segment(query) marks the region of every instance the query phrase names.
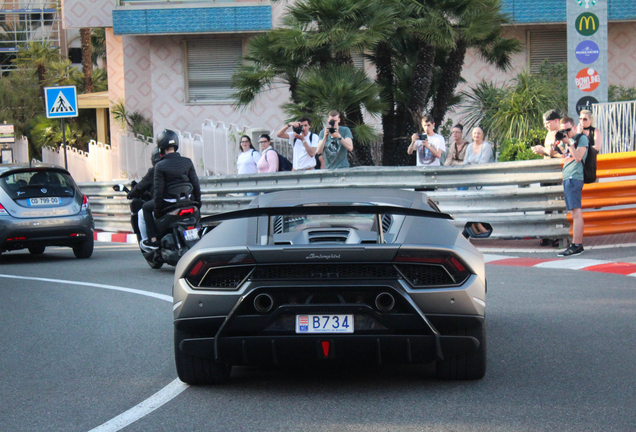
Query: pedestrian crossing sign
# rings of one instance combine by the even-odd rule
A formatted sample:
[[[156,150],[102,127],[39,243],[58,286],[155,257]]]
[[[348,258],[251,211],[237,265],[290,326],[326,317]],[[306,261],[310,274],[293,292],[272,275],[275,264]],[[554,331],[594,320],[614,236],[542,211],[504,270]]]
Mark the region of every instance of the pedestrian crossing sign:
[[[48,118],[59,118],[78,117],[78,108],[76,86],[62,86],[60,87],[50,87],[44,88],[45,94],[46,114]]]

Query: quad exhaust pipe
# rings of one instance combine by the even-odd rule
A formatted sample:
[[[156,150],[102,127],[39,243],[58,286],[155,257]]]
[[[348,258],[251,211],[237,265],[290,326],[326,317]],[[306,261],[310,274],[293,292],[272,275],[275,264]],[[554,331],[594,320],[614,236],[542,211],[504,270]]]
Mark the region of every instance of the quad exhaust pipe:
[[[382,312],[389,312],[394,308],[395,304],[395,300],[392,294],[385,292],[381,292],[383,293],[378,294],[375,300],[375,305],[378,310]]]
[[[265,293],[262,293],[257,295],[254,299],[253,305],[257,312],[262,313],[268,313],[273,308],[274,304],[274,300],[270,295]]]

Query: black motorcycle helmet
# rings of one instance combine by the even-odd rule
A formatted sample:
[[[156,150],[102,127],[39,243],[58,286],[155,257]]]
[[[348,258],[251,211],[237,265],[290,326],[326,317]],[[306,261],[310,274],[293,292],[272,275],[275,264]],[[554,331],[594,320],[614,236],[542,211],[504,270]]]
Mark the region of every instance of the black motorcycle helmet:
[[[170,147],[174,147],[174,150],[177,151],[179,146],[179,140],[178,136],[173,130],[166,129],[159,133],[156,138],[157,144],[161,154],[164,154],[166,149]]]
[[[161,159],[160,149],[157,147],[156,147],[152,150],[150,159],[153,167],[155,166],[157,162]]]

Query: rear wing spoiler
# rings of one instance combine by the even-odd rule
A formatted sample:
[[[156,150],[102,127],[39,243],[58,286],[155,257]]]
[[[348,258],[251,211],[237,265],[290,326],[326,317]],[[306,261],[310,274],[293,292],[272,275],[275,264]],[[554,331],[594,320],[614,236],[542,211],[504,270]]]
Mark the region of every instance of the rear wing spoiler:
[[[352,214],[381,215],[385,214],[411,216],[439,219],[453,220],[452,216],[448,214],[434,211],[385,205],[309,205],[307,206],[260,207],[249,208],[217,214],[205,217],[200,220],[201,225],[210,224],[227,220],[267,216],[310,215]]]

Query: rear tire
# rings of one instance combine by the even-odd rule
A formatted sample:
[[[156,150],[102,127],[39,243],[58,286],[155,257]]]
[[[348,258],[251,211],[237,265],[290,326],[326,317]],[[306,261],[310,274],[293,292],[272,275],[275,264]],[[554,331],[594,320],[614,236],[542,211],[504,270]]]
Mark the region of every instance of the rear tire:
[[[85,259],[90,258],[93,252],[94,245],[94,241],[92,237],[88,237],[87,239],[82,242],[78,244],[73,246],[73,252],[76,257],[80,259]]]
[[[163,265],[163,263],[162,262],[158,262],[150,261],[147,260],[148,265],[153,269],[160,269]]]
[[[28,247],[28,251],[33,255],[38,255],[43,254],[45,250],[45,246],[31,246],[33,247]]]
[[[174,340],[175,362],[178,376],[181,381],[191,385],[218,384],[222,384],[227,382],[231,373],[231,365],[217,363],[209,359],[196,357],[185,354],[180,350],[179,345],[184,339],[189,339],[195,336],[191,334],[180,330],[174,329]]]
[[[486,324],[484,320],[481,326],[469,329],[458,329],[446,332],[447,335],[460,336],[470,336],[474,337],[480,342],[480,346],[476,351],[468,353],[463,353],[456,356],[445,358],[444,360],[436,362],[436,374],[438,379],[445,380],[474,380],[481,379],[485,376],[486,370]]]

